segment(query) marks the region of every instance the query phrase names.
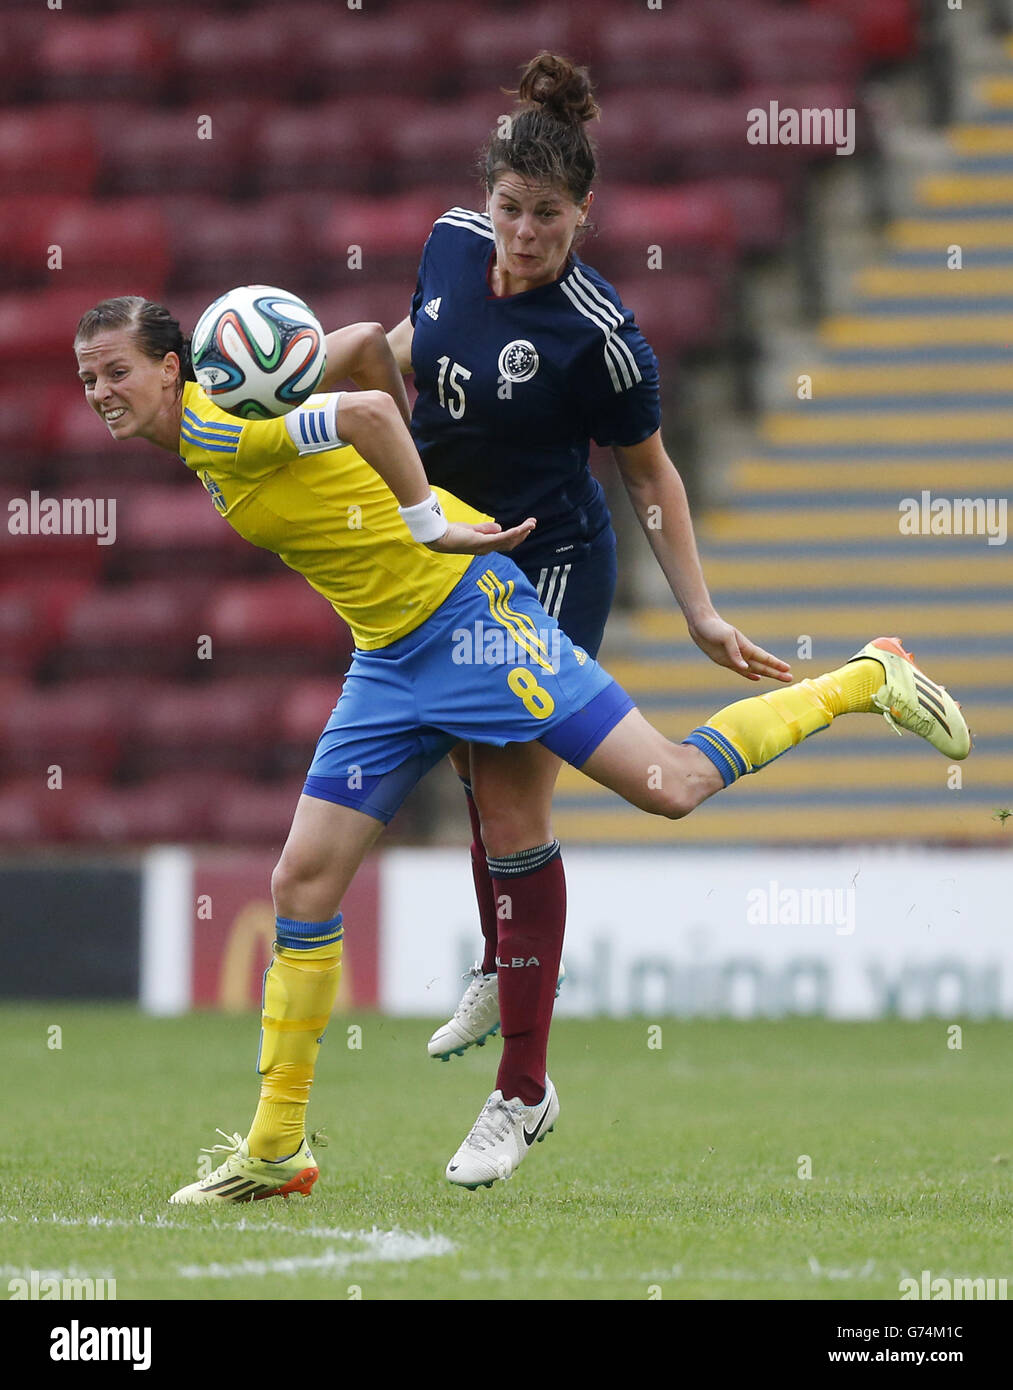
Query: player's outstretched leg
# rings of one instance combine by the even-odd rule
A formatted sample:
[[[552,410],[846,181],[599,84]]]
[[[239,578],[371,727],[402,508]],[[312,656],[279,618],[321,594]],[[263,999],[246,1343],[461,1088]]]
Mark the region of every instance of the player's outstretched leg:
[[[643,810],[675,819],[687,815],[704,800],[748,773],[756,772],[845,713],[884,714],[891,726],[917,734],[950,759],[964,759],[972,747],[969,731],[958,706],[949,693],[920,670],[895,637],[872,640],[846,664],[835,671],[725,706],[677,746],[662,736],[635,710],[624,716],[580,769]]]
[[[258,1066],[262,1079],[260,1102],[250,1132],[206,1152],[225,1151],[229,1156],[212,1174],[175,1192],[169,1201],[180,1205],[257,1200],[271,1196],[308,1195],[319,1173],[305,1136],[305,1117],[318,1054],[336,996],[341,973],[342,919],[336,908],[366,851],[384,828],[378,820],[347,807],[304,795],[300,800],[286,846],[271,882],[278,916],[273,958],[264,980],[261,1047]]]

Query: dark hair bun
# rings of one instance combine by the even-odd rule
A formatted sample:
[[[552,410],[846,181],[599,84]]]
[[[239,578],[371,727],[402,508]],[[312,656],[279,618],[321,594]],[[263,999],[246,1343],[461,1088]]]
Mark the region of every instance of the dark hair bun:
[[[527,65],[521,78],[517,95],[520,101],[543,107],[561,121],[577,124],[597,118],[601,113],[594,99],[591,82],[586,69],[576,67],[566,59],[543,50]]]

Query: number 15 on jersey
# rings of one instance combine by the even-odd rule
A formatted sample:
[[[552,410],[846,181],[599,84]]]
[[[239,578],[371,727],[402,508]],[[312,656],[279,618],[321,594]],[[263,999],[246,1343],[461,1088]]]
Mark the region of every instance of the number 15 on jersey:
[[[466,409],[466,400],[463,383],[471,378],[472,373],[460,364],[450,360],[446,355],[437,359],[440,369],[437,384],[438,397],[440,405],[448,410],[453,419],[458,420],[462,418]]]

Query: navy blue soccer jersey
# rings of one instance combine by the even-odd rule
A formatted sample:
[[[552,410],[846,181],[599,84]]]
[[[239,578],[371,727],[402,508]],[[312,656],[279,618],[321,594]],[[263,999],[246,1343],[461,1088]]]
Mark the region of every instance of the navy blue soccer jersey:
[[[454,207],[436,222],[424,249],[410,316],[414,326],[412,361],[418,395],[411,428],[429,478],[508,527],[530,515],[538,518],[537,530],[512,555],[524,569],[579,553],[610,523],[604,493],[588,467],[590,440],[604,446],[633,446],[655,433],[660,423],[657,359],[612,287],[593,269],[572,256],[560,280],[511,296],[495,297],[488,279],[495,247],[489,215]]]

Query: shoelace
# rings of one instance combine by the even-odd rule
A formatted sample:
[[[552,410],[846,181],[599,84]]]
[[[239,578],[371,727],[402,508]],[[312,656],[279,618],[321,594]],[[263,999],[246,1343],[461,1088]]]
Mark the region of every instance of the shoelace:
[[[516,1118],[517,1105],[501,1098],[494,1102],[487,1102],[464,1142],[469,1147],[480,1152],[501,1141]]]
[[[465,993],[455,1013],[454,1018],[462,1019],[473,1009],[479,996],[479,987],[484,978],[480,965],[477,961],[474,966],[462,975],[462,979],[471,979],[471,983]]]
[[[933,731],[936,722],[934,718],[922,714],[919,709],[895,700],[892,707],[875,697],[873,702],[881,710],[886,721],[899,737],[903,732],[893,717],[894,711],[907,722],[905,726],[908,730],[926,738]]]
[[[210,1148],[203,1148],[200,1152],[211,1154],[219,1152],[234,1154],[238,1152],[243,1142],[243,1136],[237,1132],[230,1136],[227,1132],[222,1131],[216,1127],[216,1132],[226,1140],[226,1144],[217,1144]]]

